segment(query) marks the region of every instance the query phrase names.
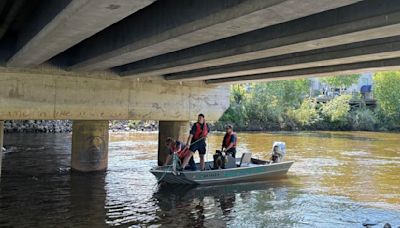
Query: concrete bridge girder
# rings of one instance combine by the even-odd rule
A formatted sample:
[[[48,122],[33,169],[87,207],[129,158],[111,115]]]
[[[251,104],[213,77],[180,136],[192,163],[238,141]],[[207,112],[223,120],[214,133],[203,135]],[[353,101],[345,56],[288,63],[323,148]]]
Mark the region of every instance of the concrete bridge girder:
[[[167,75],[175,73],[210,67],[214,67],[264,58],[313,50],[375,39],[385,38],[400,35],[400,5],[397,1],[383,0],[369,0],[333,10],[328,11],[280,24],[267,27],[235,36],[225,39],[218,40],[179,51],[166,54],[128,64],[116,68],[122,76],[135,77],[146,77],[154,75]]]
[[[105,69],[180,50],[201,44],[247,32],[320,12],[354,3],[361,0],[339,0],[335,1],[323,0],[316,2],[312,0],[302,0],[302,4],[289,0],[274,0],[264,1],[254,0],[240,1],[224,0],[216,1],[193,0],[189,1],[160,1],[156,2],[145,10],[129,17],[112,27],[103,31],[74,48],[64,56],[72,60],[69,69],[76,70],[92,70]]]
[[[217,120],[229,106],[229,88],[225,86],[208,86],[203,83],[196,83],[191,85],[176,83],[167,83],[156,80],[148,81],[126,80],[119,77],[99,78],[82,77],[78,75],[46,74],[18,72],[0,72],[0,119],[59,119],[92,120],[132,119],[155,120],[194,120],[199,112],[204,112],[209,120]]]

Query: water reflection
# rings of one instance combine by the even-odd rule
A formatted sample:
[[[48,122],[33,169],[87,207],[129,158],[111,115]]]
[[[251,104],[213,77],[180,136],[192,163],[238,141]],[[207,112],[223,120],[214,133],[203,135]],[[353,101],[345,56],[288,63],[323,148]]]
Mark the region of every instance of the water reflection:
[[[106,210],[104,206],[105,201],[106,197],[106,192],[104,188],[105,182],[105,173],[90,173],[84,174],[76,172],[71,172],[70,186],[71,188],[70,203],[70,216],[69,220],[74,224],[79,224],[83,226],[93,226],[97,227],[106,226],[105,222],[106,216]]]
[[[161,219],[164,225],[179,226],[210,227],[224,227],[230,224],[231,222],[240,217],[240,211],[235,210],[236,206],[249,203],[258,210],[264,210],[271,211],[270,215],[274,217],[273,213],[277,202],[290,201],[290,197],[294,197],[294,195],[289,195],[288,185],[275,181],[270,181],[266,182],[259,182],[241,183],[229,185],[203,186],[161,185],[153,196],[158,202],[160,209],[158,215]],[[290,218],[286,218],[284,224],[290,223]],[[168,218],[171,222],[164,223]]]

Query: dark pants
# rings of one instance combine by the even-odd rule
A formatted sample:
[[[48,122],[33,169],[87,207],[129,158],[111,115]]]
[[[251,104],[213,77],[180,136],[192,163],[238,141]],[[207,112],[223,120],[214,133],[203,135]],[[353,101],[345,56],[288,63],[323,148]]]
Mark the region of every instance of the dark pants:
[[[192,156],[189,161],[188,166],[185,167],[185,171],[186,170],[196,171],[197,169],[195,162],[193,158],[193,156]]]
[[[206,153],[206,143],[204,141],[200,141],[200,142],[195,143],[190,146],[189,150],[195,153],[197,151],[198,151],[200,155],[205,155]]]

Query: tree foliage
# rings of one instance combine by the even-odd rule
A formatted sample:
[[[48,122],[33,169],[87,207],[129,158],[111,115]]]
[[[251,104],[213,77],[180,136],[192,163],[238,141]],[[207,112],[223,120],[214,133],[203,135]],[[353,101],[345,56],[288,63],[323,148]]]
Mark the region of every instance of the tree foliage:
[[[352,75],[347,75],[331,76],[320,78],[319,79],[321,82],[326,84],[329,86],[339,88],[343,88],[348,87],[358,82],[360,75],[358,74],[350,74]]]
[[[381,72],[375,74],[373,78],[374,84],[374,96],[376,99],[380,108],[384,114],[391,118],[400,120],[400,72]]]
[[[315,104],[308,99],[305,99],[301,105],[298,109],[289,109],[288,112],[288,116],[292,118],[299,124],[302,126],[307,127],[311,126],[316,123],[321,119]]]
[[[233,124],[237,130],[277,130],[306,129],[335,130],[339,129],[348,130],[400,130],[400,72],[384,72],[374,75],[374,96],[377,100],[378,104],[378,108],[374,110],[370,110],[366,108],[351,109],[349,103],[352,95],[344,95],[338,96],[323,104],[316,104],[308,95],[310,88],[310,83],[308,79],[296,80],[277,81],[262,83],[254,83],[231,86],[231,105],[221,118],[216,127],[220,129],[227,123]],[[322,79],[329,85],[339,87],[351,85],[358,81],[359,75],[351,75],[347,76],[340,76]]]
[[[350,109],[349,100],[350,102],[351,96],[349,95],[341,95],[343,96],[339,96],[334,99],[329,101],[325,104],[322,107],[322,114],[330,120],[328,121],[335,122],[345,122],[347,119],[347,115]]]

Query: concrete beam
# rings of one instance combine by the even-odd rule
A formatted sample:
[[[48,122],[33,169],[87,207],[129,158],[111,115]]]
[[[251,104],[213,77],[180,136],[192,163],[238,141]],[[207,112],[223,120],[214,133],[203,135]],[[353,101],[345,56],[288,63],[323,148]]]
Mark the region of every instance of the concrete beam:
[[[391,59],[388,59],[355,63],[340,65],[326,66],[310,68],[296,70],[276,72],[243,76],[235,77],[206,80],[206,84],[217,84],[221,85],[226,84],[234,84],[252,82],[258,82],[278,80],[283,80],[304,78],[326,76],[352,74],[356,73],[384,71],[396,70],[400,70],[400,58],[395,58]]]
[[[71,50],[65,57],[70,60],[69,69],[74,70],[94,70],[105,69],[125,64],[163,54],[176,51],[201,44],[276,24],[357,2],[361,0],[339,0],[335,1],[327,0],[302,0],[301,2],[293,0],[271,0],[267,1],[251,0],[228,0],[214,1],[194,0],[188,1],[174,0],[172,1],[158,1],[149,7],[129,17],[117,24],[97,34]]]
[[[4,121],[0,120],[0,180],[1,178],[2,164],[3,150],[3,146],[4,130]]]
[[[315,50],[272,57],[249,61],[214,67],[210,67],[196,70],[176,73],[165,76],[165,80],[177,80],[181,81],[202,80],[235,77],[239,76],[284,71],[306,68],[362,62],[400,57],[400,36],[394,37],[372,40],[349,44]]]
[[[8,62],[8,66],[17,67],[26,67],[38,65],[46,61],[76,44],[133,13],[151,4],[154,0],[73,0],[46,24],[30,39],[12,56]],[[53,4],[65,4],[64,1],[56,1],[52,3],[44,6],[49,8],[40,13],[38,18],[33,18],[33,20],[41,21],[47,19],[49,13],[55,10]],[[29,26],[24,30],[33,30],[29,27],[36,27],[38,22],[36,21]],[[27,39],[23,37],[19,39]],[[21,34],[26,36],[28,34]]]
[[[202,112],[207,115],[209,120],[217,120],[229,106],[229,87],[223,86],[208,86],[203,83],[188,84],[170,83],[160,80],[143,81],[124,79],[116,75],[102,78],[102,75],[90,74],[83,75],[70,73],[65,75],[56,71],[46,73],[17,71],[4,69],[0,73],[0,119],[57,119],[90,120],[136,119],[151,120],[194,120],[198,113]]]
[[[225,39],[212,42],[184,50],[155,57],[115,68],[122,76],[141,77],[155,75],[163,75],[196,69],[223,65],[281,55],[358,42],[400,35],[400,2],[389,0],[367,0],[334,10],[328,11],[258,30]]]

